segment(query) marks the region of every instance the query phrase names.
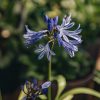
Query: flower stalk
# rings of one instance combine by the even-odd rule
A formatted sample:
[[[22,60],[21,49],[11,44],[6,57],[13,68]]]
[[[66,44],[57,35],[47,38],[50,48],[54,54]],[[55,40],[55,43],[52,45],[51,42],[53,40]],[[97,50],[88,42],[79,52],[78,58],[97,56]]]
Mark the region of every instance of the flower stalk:
[[[51,81],[51,62],[52,58],[50,58],[48,69],[48,80]],[[48,90],[48,100],[51,100],[51,87],[49,87]]]

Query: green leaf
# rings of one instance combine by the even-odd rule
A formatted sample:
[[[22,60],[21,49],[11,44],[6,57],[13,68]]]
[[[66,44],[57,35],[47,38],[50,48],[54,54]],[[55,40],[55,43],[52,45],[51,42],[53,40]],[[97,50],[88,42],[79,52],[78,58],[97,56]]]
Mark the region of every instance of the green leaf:
[[[39,98],[42,100],[47,100],[47,99],[46,95],[39,95]]]
[[[95,96],[99,98],[100,98],[100,92],[98,92],[92,89],[80,87],[81,88],[75,88],[63,94],[59,99],[60,100],[62,100],[66,97],[70,95],[81,94],[87,94]]]
[[[22,89],[19,95],[18,100],[23,100],[24,97],[26,97],[26,95],[23,91]],[[24,90],[27,92],[26,86],[24,84]]]
[[[97,83],[100,84],[100,77],[95,76],[93,80]]]
[[[61,75],[59,75],[56,79],[58,83],[58,89],[57,94],[55,100],[59,100],[58,99],[64,89],[66,85],[66,81],[64,77]]]
[[[99,84],[100,84],[100,71],[96,70],[94,74],[95,74],[94,77],[94,79],[93,80]]]
[[[75,96],[73,95],[69,95],[67,96],[62,100],[73,100],[71,99]]]

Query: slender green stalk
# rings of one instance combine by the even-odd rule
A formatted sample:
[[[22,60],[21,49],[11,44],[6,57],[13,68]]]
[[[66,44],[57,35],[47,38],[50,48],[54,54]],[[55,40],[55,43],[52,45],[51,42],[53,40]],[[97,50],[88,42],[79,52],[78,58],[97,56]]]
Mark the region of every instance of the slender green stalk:
[[[48,67],[48,80],[51,81],[51,78],[52,74],[51,76],[52,66],[51,67],[52,60],[52,56],[51,56]],[[49,87],[48,92],[48,100],[51,100],[51,87]],[[53,41],[51,49],[53,49],[54,43]]]
[[[48,80],[51,81],[51,60],[50,58],[48,69]],[[51,87],[49,87],[48,92],[48,100],[51,100]]]
[[[48,73],[48,78],[50,82],[51,80],[51,60],[50,58],[49,64]]]

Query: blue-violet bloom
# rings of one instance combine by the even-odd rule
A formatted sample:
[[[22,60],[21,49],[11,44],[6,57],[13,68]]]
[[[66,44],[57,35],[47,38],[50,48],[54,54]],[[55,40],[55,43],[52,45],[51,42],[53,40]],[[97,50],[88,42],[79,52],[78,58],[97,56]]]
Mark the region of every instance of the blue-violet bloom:
[[[52,86],[51,85],[51,82],[49,81],[42,83],[44,84],[39,85],[37,81],[38,80],[33,79],[35,80],[30,81],[26,81],[25,84],[27,91],[27,93],[24,89],[24,86],[22,86],[22,88],[23,92],[27,95],[21,100],[27,100],[28,99],[35,100],[38,96],[42,94],[46,94],[48,89],[48,87]]]
[[[43,55],[47,56],[47,59],[50,60],[52,55],[53,57],[55,54],[51,49],[51,48],[53,49],[55,42],[56,41],[58,41],[58,45],[63,47],[68,54],[72,57],[74,56],[74,53],[78,51],[78,45],[82,42],[81,37],[79,34],[80,34],[82,30],[81,31],[80,26],[79,24],[78,28],[72,31],[71,28],[76,24],[73,22],[71,22],[71,15],[67,16],[69,17],[65,16],[64,17],[60,26],[58,23],[58,16],[57,16],[53,18],[49,18],[46,14],[45,19],[45,21],[47,25],[47,30],[44,30],[36,32],[30,30],[26,24],[26,34],[24,34],[24,37],[25,41],[24,41],[26,46],[29,46],[33,44],[43,38],[47,38],[48,40],[46,44],[47,45],[44,45],[40,44],[38,48],[34,51],[37,53],[40,53],[38,57],[38,59],[41,59],[45,56]]]

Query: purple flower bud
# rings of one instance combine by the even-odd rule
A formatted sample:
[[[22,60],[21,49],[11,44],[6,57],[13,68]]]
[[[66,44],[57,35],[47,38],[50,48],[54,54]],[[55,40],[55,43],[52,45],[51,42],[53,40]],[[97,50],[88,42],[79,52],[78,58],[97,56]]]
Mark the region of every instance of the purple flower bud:
[[[52,82],[48,81],[46,82],[41,85],[42,89],[48,88],[51,84],[51,83]]]

